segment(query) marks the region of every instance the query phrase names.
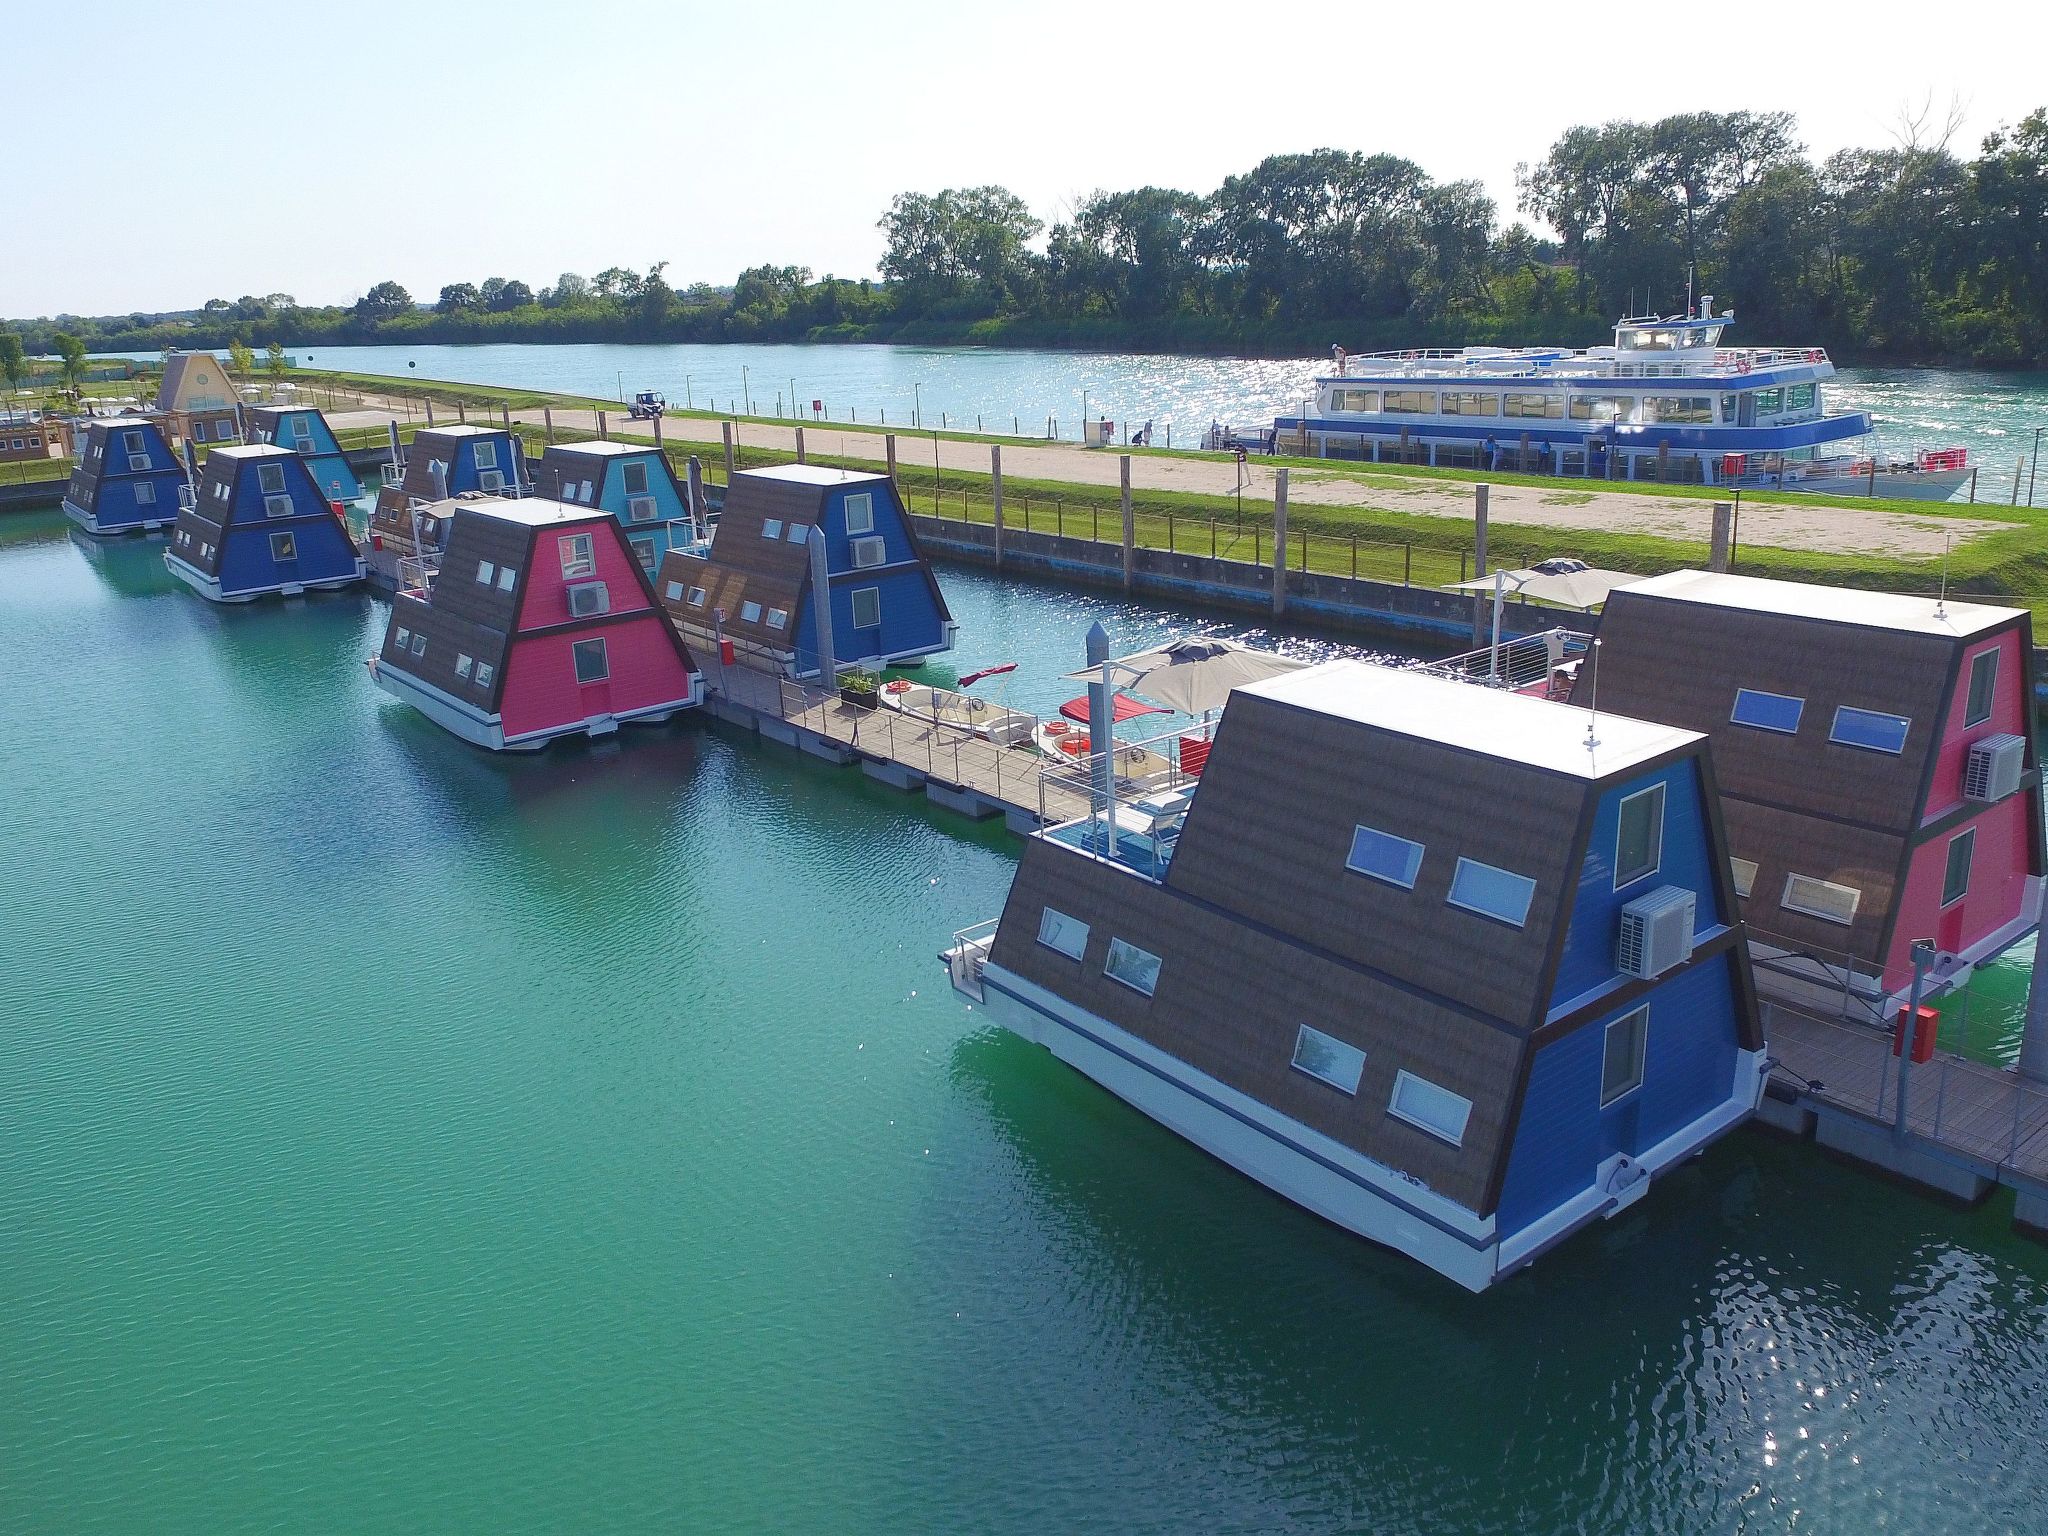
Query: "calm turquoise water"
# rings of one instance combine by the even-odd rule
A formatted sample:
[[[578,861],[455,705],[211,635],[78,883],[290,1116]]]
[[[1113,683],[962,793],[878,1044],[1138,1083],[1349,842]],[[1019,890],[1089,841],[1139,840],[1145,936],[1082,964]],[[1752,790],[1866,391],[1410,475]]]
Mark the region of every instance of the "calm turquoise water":
[[[843,772],[696,722],[509,761],[474,753],[372,690],[362,668],[381,614],[361,596],[216,610],[173,584],[153,543],[89,547],[41,515],[0,524],[0,1524],[6,1532],[710,1529],[820,1531],[2018,1532],[2039,1530],[2048,1476],[2048,1252],[2011,1236],[2002,1204],[1963,1215],[1795,1147],[1745,1132],[1492,1296],[1474,1299],[1271,1198],[956,1002],[932,957],[953,927],[997,911],[1014,857],[1008,840]],[[946,574],[970,662],[1017,656],[1037,702],[1094,616],[1134,644],[1165,632],[1170,615]]]

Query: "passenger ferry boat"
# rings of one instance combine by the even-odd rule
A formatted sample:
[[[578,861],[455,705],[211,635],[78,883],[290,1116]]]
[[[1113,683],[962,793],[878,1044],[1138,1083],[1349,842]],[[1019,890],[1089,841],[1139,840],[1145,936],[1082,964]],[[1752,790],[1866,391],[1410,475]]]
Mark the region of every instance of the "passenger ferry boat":
[[[1316,396],[1300,416],[1275,419],[1276,451],[1636,480],[1681,480],[1717,485],[1928,499],[1948,499],[1971,477],[1966,449],[1950,448],[1920,453],[1911,460],[1882,459],[1861,443],[1873,429],[1867,412],[1829,410],[1825,383],[1836,371],[1822,348],[1725,348],[1720,343],[1735,311],[1713,314],[1709,295],[1692,315],[1627,317],[1615,325],[1613,346],[1584,349],[1478,347],[1349,355],[1337,350],[1335,374],[1316,379]]]

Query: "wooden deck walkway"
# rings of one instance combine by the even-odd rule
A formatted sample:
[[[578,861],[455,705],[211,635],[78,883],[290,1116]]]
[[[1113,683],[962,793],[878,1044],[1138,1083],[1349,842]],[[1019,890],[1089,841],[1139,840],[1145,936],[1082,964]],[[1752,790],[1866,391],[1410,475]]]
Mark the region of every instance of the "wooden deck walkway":
[[[1981,1176],[2021,1187],[2048,1186],[2048,1087],[2023,1078],[2016,1072],[1939,1053],[1928,1062],[1910,1065],[1906,1072],[1907,1146],[1917,1153],[1964,1167]],[[1822,1020],[1777,1004],[1767,1004],[1763,1013],[1769,1053],[1778,1064],[1777,1082],[1796,1087],[1799,1101],[1818,1112],[1849,1117],[1887,1138],[1894,1133],[1901,1076],[1888,1031],[1857,1023]]]
[[[742,662],[725,667],[714,656],[705,667],[714,712],[729,718],[742,716],[767,734],[791,733],[787,739],[817,755],[836,754],[840,761],[860,761],[872,776],[906,789],[921,788],[936,802],[975,817],[1003,814],[1015,830],[1028,831],[1085,816],[1090,808],[1084,787],[1071,770],[1050,762],[1031,747],[1002,747],[962,729],[917,720],[892,709],[867,710]]]

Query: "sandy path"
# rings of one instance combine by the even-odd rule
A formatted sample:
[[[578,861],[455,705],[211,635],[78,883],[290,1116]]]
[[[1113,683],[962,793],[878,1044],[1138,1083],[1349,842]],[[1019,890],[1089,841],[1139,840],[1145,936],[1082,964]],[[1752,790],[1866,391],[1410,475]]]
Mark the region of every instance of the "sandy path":
[[[1743,545],[1916,560],[1939,559],[1947,546],[2013,526],[1993,519],[1943,517],[1883,511],[1817,501],[1790,506],[1749,503],[1742,508],[1739,537]],[[1623,532],[1706,543],[1711,537],[1711,502],[1594,488],[1584,482],[1564,478],[1553,486],[1493,486],[1489,510],[1493,521],[1570,532]],[[1469,484],[1420,480],[1394,475],[1296,467],[1289,478],[1291,503],[1376,509],[1471,521],[1472,495]],[[1020,478],[1113,488],[1120,485],[1120,455],[1114,450],[1024,441],[1001,445],[1004,472]],[[1229,496],[1235,488],[1236,467],[1226,460],[1142,453],[1131,458],[1133,488]],[[807,449],[815,454],[885,464],[885,439],[879,434],[839,429],[828,423],[805,427]],[[991,466],[989,445],[939,437],[936,450],[942,469],[986,474]],[[721,421],[670,416],[662,422],[665,442],[721,446]],[[794,455],[792,425],[742,421],[738,443]],[[929,434],[898,435],[899,473],[909,476],[932,465],[935,439]],[[1243,491],[1248,500],[1271,501],[1275,480],[1274,468],[1253,459]],[[596,412],[556,407],[555,426],[595,432]],[[651,422],[629,422],[623,410],[606,414],[609,431],[651,435]],[[370,424],[388,418],[383,411],[338,414],[336,424]],[[542,410],[514,410],[514,421],[541,424]]]

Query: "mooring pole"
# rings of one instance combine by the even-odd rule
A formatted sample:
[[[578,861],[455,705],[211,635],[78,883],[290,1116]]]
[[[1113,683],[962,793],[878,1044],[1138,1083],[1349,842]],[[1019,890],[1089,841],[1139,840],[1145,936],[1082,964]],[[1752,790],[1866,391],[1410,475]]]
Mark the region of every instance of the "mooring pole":
[[[701,460],[695,455],[690,455],[686,462],[686,489],[693,536],[697,540],[705,539],[708,526],[707,510],[704,505]]]
[[[1711,534],[1709,568],[1711,572],[1724,573],[1730,570],[1732,524],[1732,502],[1714,502],[1712,509]]]
[[[1486,482],[1474,485],[1474,578],[1483,578],[1489,574],[1488,529],[1490,487]],[[1472,644],[1475,650],[1484,638],[1485,608],[1478,595],[1473,593]]]
[[[1132,590],[1134,578],[1135,527],[1131,483],[1131,457],[1127,454],[1121,457],[1122,572],[1123,589],[1127,594]]]
[[[734,425],[732,421],[728,420],[721,423],[724,451],[725,469],[729,486],[735,473]]]
[[[1276,470],[1274,501],[1274,531],[1272,561],[1272,612],[1276,618],[1283,616],[1286,608],[1287,534],[1289,483],[1289,469],[1284,466]]]
[[[829,580],[824,529],[814,525],[808,541],[811,582],[811,606],[819,665],[819,684],[828,692],[836,686],[836,667]]]
[[[1902,1142],[1908,1134],[1908,1092],[1913,1053],[1919,1028],[1918,1015],[1926,971],[1935,951],[1931,940],[1916,940],[1910,949],[1913,971],[1902,1034],[1894,1040],[1899,1059],[1894,1125],[1894,1138]]]

